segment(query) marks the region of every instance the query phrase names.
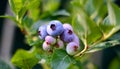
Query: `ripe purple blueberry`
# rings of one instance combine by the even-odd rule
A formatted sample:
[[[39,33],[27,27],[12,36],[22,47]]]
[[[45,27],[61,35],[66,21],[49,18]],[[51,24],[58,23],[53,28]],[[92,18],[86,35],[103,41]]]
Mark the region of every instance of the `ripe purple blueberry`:
[[[67,53],[70,55],[74,55],[78,52],[80,48],[78,44],[74,42],[71,42],[67,44],[66,49]]]
[[[49,45],[52,45],[56,43],[56,39],[54,37],[50,36],[46,36],[45,38],[45,42]]]
[[[47,27],[47,33],[52,36],[54,37],[58,36],[64,31],[63,26],[61,22],[57,20],[52,20],[54,21],[50,21]]]
[[[47,35],[48,35],[47,30],[47,26],[45,25],[41,25],[43,26],[40,26],[38,30],[39,38],[43,40],[44,40]]]
[[[43,46],[43,50],[48,51],[52,50],[51,49],[51,46],[45,42],[44,41],[42,48]]]
[[[67,43],[66,50],[69,55],[74,55],[78,52],[80,48],[79,46],[80,42],[79,44],[79,39],[77,35],[75,34],[71,25],[66,23],[62,25],[62,23],[61,22],[57,20],[52,20],[54,21],[50,21],[48,25],[43,25],[40,27],[39,28],[38,33],[40,38],[46,41],[44,42],[42,48],[43,46],[43,50],[50,52],[52,52],[52,50],[54,47],[55,45],[56,48],[63,49],[64,47],[64,42],[66,42]]]
[[[64,29],[64,32],[60,35],[60,39],[63,41],[69,43],[67,42],[72,42],[74,38],[74,32],[73,31],[68,29]]]
[[[80,45],[79,39],[77,35],[75,34],[74,33],[74,38],[73,42],[78,43],[76,44]]]
[[[69,29],[69,30],[73,31],[73,29],[71,25],[66,23],[64,24],[63,25],[64,30],[65,29]]]

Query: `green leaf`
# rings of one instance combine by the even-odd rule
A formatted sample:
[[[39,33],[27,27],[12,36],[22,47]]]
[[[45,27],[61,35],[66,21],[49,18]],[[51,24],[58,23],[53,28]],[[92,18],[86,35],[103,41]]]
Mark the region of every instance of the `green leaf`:
[[[42,7],[41,4],[41,0],[37,1],[39,0],[30,0],[27,6],[28,10],[29,14],[28,12],[29,15],[27,15],[35,21],[37,21],[39,18],[41,10],[40,7]]]
[[[35,21],[37,21],[39,19],[40,13],[39,6],[33,9],[29,9],[29,17],[33,19]]]
[[[70,13],[65,10],[60,10],[58,11],[53,13],[52,15],[55,16],[60,16],[58,15],[66,16],[70,16]]]
[[[10,7],[15,14],[19,13],[16,11],[15,5],[13,0],[9,0],[9,3]]]
[[[116,29],[119,30],[120,28],[120,18],[119,20],[120,16],[120,8],[116,5],[113,3],[109,1],[111,0],[108,0],[108,6],[107,4],[108,8],[108,12],[110,23],[115,26],[116,26]]]
[[[46,12],[50,12],[50,13],[55,11],[59,8],[60,4],[60,0],[44,0],[43,3],[43,10]]]
[[[120,64],[119,60],[120,62],[119,58],[114,58],[110,64],[109,67],[109,69],[120,69]]]
[[[19,12],[22,8],[23,7],[26,0],[9,0],[10,7],[11,7],[14,12],[14,13],[18,15]]]
[[[27,33],[27,34],[31,34],[32,33],[31,28],[33,24],[34,24],[33,19],[32,19],[27,16],[25,16],[22,21],[22,25]]]
[[[4,16],[0,16],[0,18],[7,18],[15,22],[16,24],[17,22],[17,21],[15,17],[8,15],[2,15]]]
[[[9,64],[0,59],[0,68],[3,69],[13,69],[11,68],[9,67],[11,66],[7,65]]]
[[[75,31],[84,43],[84,44],[87,43],[89,45],[101,38],[102,34],[96,23],[92,20],[91,20],[80,6],[76,7],[75,6],[73,10],[75,10],[73,14],[73,16],[72,25]]]
[[[42,19],[47,18],[53,14],[51,13],[53,13],[59,9],[60,4],[60,0],[43,0],[42,2],[42,6],[40,18]]]
[[[18,50],[12,58],[11,61],[13,64],[21,68],[26,69],[32,69],[33,66],[38,63],[38,60],[35,56],[35,55],[28,51],[20,49],[21,50]]]
[[[76,63],[75,64],[71,64],[68,69],[84,69],[81,62],[80,61],[76,61]]]
[[[75,0],[78,1],[82,6],[85,6],[88,0],[79,0],[79,1],[78,0]],[[80,1],[80,2],[79,1]]]
[[[103,17],[105,16],[107,12],[107,8],[105,2],[104,4],[104,0],[98,0],[100,1],[94,0],[88,0],[87,5],[86,3],[85,9],[87,12],[91,17],[93,19],[98,23],[102,21]],[[102,11],[102,12],[101,13],[101,11]]]
[[[84,7],[87,13],[90,15],[95,11],[95,7],[93,3],[94,0],[88,0],[85,6]],[[98,2],[96,3],[100,3],[102,2]],[[101,1],[102,0],[100,0],[100,1]]]
[[[37,7],[37,9],[40,4],[41,0],[37,1],[39,0],[27,0],[27,5],[25,6],[29,9],[33,9]]]
[[[28,8],[25,7],[21,8],[21,9],[18,13],[19,20],[20,19],[22,19],[25,14],[27,10],[27,9]]]
[[[105,15],[106,15],[107,11],[106,2],[105,4],[104,0],[98,0],[100,1],[94,0],[75,0],[71,2],[75,4],[73,5],[81,6],[81,8],[85,10],[86,13],[87,11],[87,15],[91,17],[92,19],[98,23],[100,23]],[[101,11],[102,11],[102,12],[101,13]]]
[[[25,16],[23,20],[23,23],[25,27],[30,28],[31,28],[31,27],[33,24],[33,20],[27,16]]]
[[[119,28],[120,25],[119,20],[120,22],[119,17],[120,19],[120,12],[119,14],[120,10],[119,8],[117,8],[119,7],[114,4],[109,0],[107,0],[108,14],[109,15],[105,18],[104,22],[100,24],[100,28],[103,34],[103,38],[101,39],[106,40],[107,39],[115,33],[120,30],[120,26]]]
[[[94,52],[102,50],[106,48],[112,47],[120,44],[120,40],[114,40],[110,41],[102,42],[93,46],[89,48],[87,48],[89,49],[85,52],[88,53]]]
[[[109,19],[108,16],[103,20],[103,23],[100,23],[99,26],[104,36],[109,34],[110,32],[114,27],[115,26],[111,24]]]
[[[80,6],[81,5],[84,9],[86,5],[86,4],[88,1],[89,0],[75,0],[71,1],[72,6],[73,5]]]
[[[117,39],[120,40],[120,31],[119,31],[113,35],[109,38],[109,40],[113,40]]]
[[[62,50],[56,49],[53,54],[51,61],[51,65],[52,69],[67,69],[71,63],[75,62],[73,58],[68,55],[65,51],[66,50]]]
[[[17,20],[21,20],[22,18],[25,14],[27,10],[28,9],[24,6],[27,5],[26,2],[28,0],[9,0],[9,2],[10,6],[14,13],[15,13],[16,17]]]
[[[37,36],[33,36],[33,37],[28,35],[26,36],[27,42],[30,46],[35,46],[43,48],[40,46],[42,46],[43,40],[39,40],[41,39]]]

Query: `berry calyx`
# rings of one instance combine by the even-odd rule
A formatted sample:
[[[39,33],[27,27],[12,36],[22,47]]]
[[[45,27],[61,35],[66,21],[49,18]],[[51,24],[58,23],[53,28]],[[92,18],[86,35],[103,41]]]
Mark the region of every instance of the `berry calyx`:
[[[50,28],[54,31],[56,28],[55,24],[51,24]]]
[[[72,35],[70,34],[74,33],[70,30],[68,30],[68,34]]]
[[[60,35],[60,39],[63,41],[68,43],[73,41],[74,39],[74,35],[73,31],[66,29],[64,29],[64,32]]]
[[[57,20],[52,20],[54,21],[50,21],[47,27],[47,33],[51,36],[56,37],[60,35],[64,30],[63,26],[61,22]]]

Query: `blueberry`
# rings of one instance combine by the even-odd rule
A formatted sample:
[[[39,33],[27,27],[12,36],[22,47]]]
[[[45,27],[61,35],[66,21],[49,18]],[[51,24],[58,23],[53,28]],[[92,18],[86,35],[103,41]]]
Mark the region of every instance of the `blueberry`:
[[[80,48],[78,44],[74,42],[71,42],[67,44],[66,49],[67,53],[70,55],[74,55],[78,52]]]
[[[47,30],[47,26],[45,25],[43,25],[39,27],[38,32],[40,39],[44,40],[47,35],[48,35]]]
[[[64,44],[62,40],[58,39],[57,38],[56,47],[56,48],[63,49],[64,48]]]
[[[49,45],[52,45],[56,43],[56,39],[54,37],[50,36],[46,36],[45,38],[45,42]]]
[[[80,45],[78,36],[75,34],[74,33],[74,37],[73,42],[78,43],[76,44]]]
[[[64,30],[65,29],[69,29],[69,30],[73,31],[73,29],[71,25],[66,23],[64,24],[63,25]]]
[[[52,36],[54,37],[58,36],[64,31],[63,26],[61,22],[57,20],[52,20],[54,21],[50,21],[47,27],[47,33]]]
[[[74,32],[73,31],[68,29],[64,29],[64,32],[60,35],[60,39],[63,41],[69,43],[67,42],[72,42],[74,39]]]
[[[51,46],[45,42],[44,41],[42,48],[43,46],[43,50],[48,51],[52,50],[51,49]]]

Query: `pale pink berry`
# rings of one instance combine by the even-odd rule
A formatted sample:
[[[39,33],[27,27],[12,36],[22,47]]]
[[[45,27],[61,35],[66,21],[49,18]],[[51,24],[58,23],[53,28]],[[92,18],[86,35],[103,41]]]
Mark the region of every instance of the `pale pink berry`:
[[[57,48],[62,49],[64,48],[64,44],[62,40],[58,39],[57,38],[56,46]]]
[[[42,48],[43,46],[43,50],[48,51],[52,50],[51,49],[51,46],[45,42],[44,41]]]
[[[80,48],[78,44],[74,42],[71,42],[67,44],[66,49],[67,53],[70,55],[74,55],[78,52]]]
[[[46,36],[45,38],[45,42],[49,45],[52,45],[56,43],[56,39],[54,37],[50,36]]]

